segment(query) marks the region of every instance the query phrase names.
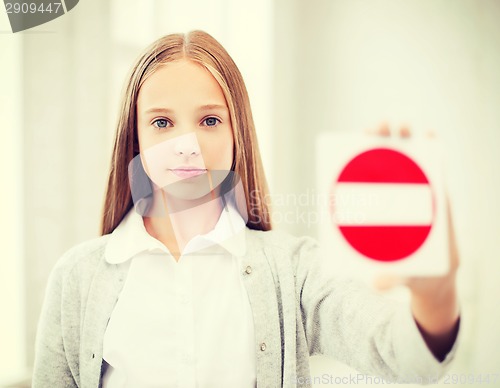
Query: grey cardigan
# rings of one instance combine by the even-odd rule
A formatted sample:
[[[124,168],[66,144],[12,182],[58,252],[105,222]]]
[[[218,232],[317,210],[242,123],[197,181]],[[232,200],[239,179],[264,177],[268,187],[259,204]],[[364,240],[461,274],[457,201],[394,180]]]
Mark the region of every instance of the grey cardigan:
[[[412,317],[409,307],[387,299],[353,281],[337,279],[324,265],[325,261],[319,255],[316,243],[311,238],[297,238],[281,232],[261,232],[246,229],[247,251],[243,258],[241,273],[250,301],[254,320],[257,387],[310,387],[309,356],[317,354],[328,355],[348,364],[361,373],[379,376],[392,382],[419,376],[424,383],[443,375],[456,350],[456,344],[443,362],[436,360],[425,344]],[[51,273],[38,326],[32,387],[70,387],[93,388],[101,386],[103,338],[107,324],[127,275],[128,263],[110,264],[105,261],[104,254],[109,234],[81,244],[71,249],[60,258]]]

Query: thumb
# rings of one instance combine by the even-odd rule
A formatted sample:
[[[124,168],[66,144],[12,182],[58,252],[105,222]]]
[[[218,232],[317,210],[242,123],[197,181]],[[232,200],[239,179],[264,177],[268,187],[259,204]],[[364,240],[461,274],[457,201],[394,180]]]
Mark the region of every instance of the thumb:
[[[373,282],[373,285],[377,290],[382,291],[388,290],[398,286],[406,284],[406,279],[400,276],[391,274],[384,274],[376,277]]]

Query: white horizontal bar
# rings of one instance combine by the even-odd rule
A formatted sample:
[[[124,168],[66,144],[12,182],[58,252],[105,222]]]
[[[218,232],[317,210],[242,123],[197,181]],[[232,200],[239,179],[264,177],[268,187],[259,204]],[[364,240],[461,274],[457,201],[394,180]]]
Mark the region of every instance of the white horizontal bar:
[[[341,225],[430,225],[433,217],[432,200],[432,192],[428,184],[392,184],[368,183],[338,183],[333,194],[334,218],[335,222]]]

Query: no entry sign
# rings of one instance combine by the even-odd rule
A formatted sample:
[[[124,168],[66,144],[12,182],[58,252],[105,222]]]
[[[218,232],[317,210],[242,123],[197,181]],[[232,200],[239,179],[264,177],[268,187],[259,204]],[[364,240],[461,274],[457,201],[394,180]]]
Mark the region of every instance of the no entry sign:
[[[360,153],[347,163],[334,183],[332,189],[330,207],[333,223],[340,231],[346,240],[356,251],[370,259],[382,261],[392,261],[404,259],[420,248],[427,238],[431,229],[434,216],[434,204],[431,187],[425,174],[415,161],[399,151],[388,148],[375,148]]]
[[[441,166],[441,153],[436,140],[415,137],[411,139],[387,138],[366,135],[329,132],[320,135],[316,142],[317,190],[322,199],[318,205],[319,219],[318,231],[322,256],[330,263],[337,274],[369,281],[378,275],[390,273],[406,276],[439,276],[447,272],[449,266],[448,237],[444,188]]]

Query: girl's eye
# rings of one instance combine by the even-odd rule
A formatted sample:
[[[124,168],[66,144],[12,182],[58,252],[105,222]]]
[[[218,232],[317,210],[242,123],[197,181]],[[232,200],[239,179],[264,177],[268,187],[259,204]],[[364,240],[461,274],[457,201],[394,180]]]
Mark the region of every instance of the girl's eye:
[[[169,123],[168,120],[164,119],[158,119],[153,122],[153,125],[158,128],[165,128],[167,127]]]
[[[208,117],[202,122],[204,122],[206,126],[212,127],[217,125],[218,124],[222,122],[218,119],[214,117]]]

